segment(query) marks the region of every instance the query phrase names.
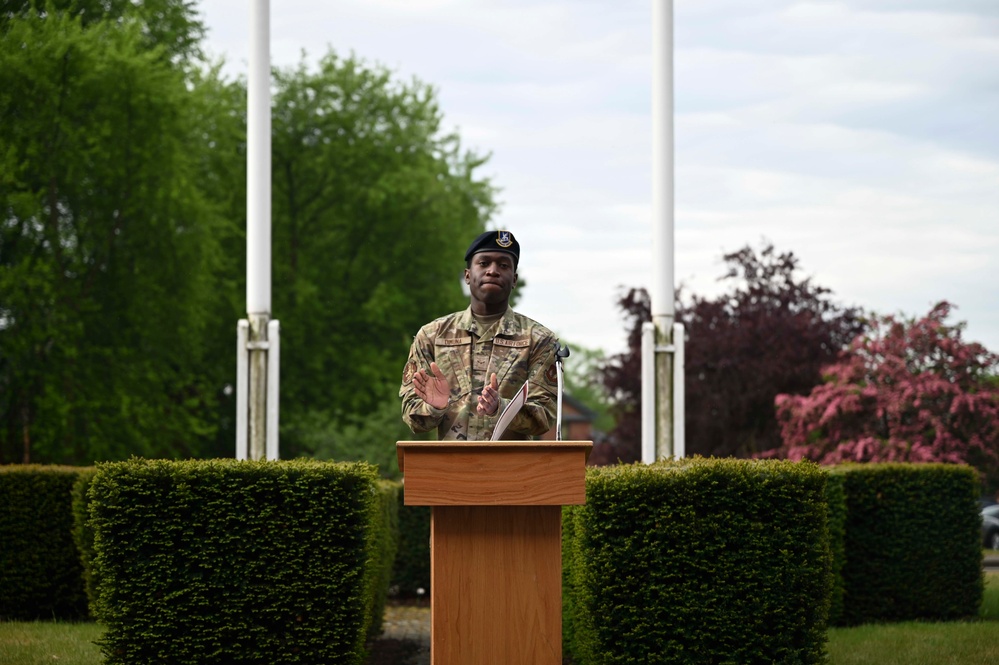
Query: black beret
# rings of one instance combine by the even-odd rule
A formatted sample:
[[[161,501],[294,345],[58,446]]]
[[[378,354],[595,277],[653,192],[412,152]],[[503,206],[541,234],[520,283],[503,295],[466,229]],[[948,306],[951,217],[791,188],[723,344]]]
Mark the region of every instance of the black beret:
[[[474,254],[486,251],[493,251],[504,252],[510,254],[514,257],[515,265],[519,264],[520,248],[519,244],[511,232],[503,230],[497,231],[489,231],[480,235],[472,242],[465,255],[465,261],[468,262]]]

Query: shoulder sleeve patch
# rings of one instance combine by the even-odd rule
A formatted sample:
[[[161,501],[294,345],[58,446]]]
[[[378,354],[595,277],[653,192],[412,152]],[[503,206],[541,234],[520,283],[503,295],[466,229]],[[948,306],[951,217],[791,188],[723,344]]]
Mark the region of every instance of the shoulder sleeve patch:
[[[557,371],[556,364],[553,362],[545,372],[545,378],[548,383],[553,386],[557,386]]]
[[[409,360],[406,365],[404,369],[403,376],[403,385],[409,385],[412,381],[413,377],[417,370],[416,360]]]

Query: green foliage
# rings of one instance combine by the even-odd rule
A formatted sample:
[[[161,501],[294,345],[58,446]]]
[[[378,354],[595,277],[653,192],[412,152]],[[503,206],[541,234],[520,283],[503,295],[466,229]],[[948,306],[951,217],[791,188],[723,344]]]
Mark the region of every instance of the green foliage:
[[[73,519],[72,534],[73,540],[79,555],[83,579],[89,610],[91,616],[95,615],[95,604],[98,583],[94,575],[93,561],[95,556],[94,545],[94,534],[92,526],[89,521],[89,490],[97,470],[92,467],[80,468],[71,493]]]
[[[458,136],[441,132],[442,116],[432,87],[419,82],[399,83],[386,70],[353,57],[342,59],[330,50],[312,70],[303,61],[297,67],[276,71],[273,108],[274,230],[274,281],[283,287],[274,291],[274,315],[282,321],[282,406],[289,423],[312,411],[326,410],[333,421],[345,422],[351,413],[366,416],[376,411],[386,395],[398,390],[403,365],[412,336],[425,322],[468,305],[460,284],[466,244],[482,230],[493,209],[491,185],[472,174],[485,160],[462,150]],[[282,443],[293,456],[305,448],[303,440],[288,435]]]
[[[387,596],[398,548],[399,535],[399,506],[402,487],[400,483],[382,480],[376,484],[378,495],[377,513],[372,523],[375,543],[374,550],[375,559],[372,565],[368,565],[368,580],[366,594],[368,601],[366,613],[369,622],[368,637],[378,636],[382,631]]]
[[[590,349],[570,343],[570,357],[564,361],[564,380],[566,393],[581,401],[585,406],[597,414],[593,424],[594,429],[603,432],[609,432],[614,427],[614,420],[610,412],[611,400],[607,390],[602,381],[601,370],[606,361],[605,353],[600,349]]]
[[[391,549],[379,535],[390,512],[391,489],[379,494],[374,467],[364,464],[334,464],[303,460],[281,463],[220,461],[169,462],[137,460],[99,465],[90,490],[90,510],[96,555],[94,562],[98,578],[97,619],[108,627],[101,645],[108,664],[164,662],[232,663],[362,663],[371,616],[379,603],[371,598],[376,582],[372,568],[381,565]]]
[[[419,595],[418,589],[422,589],[428,597],[430,593],[430,530],[431,508],[427,506],[404,506],[404,492],[399,493],[399,547],[393,570],[392,585],[400,596],[411,597]]]
[[[599,650],[594,627],[595,617],[588,609],[593,606],[593,590],[586,583],[584,563],[586,555],[582,542],[582,533],[578,525],[581,518],[582,509],[572,506],[563,506],[562,513],[562,615],[563,648],[582,663],[597,661],[595,655]]]
[[[847,517],[847,508],[845,490],[845,479],[843,474],[833,471],[828,474],[826,489],[826,498],[828,506],[828,524],[830,548],[832,559],[832,572],[833,582],[829,614],[829,625],[837,625],[840,621],[843,614],[844,590],[842,573],[847,554],[845,547],[845,532]]]
[[[0,466],[0,610],[0,620],[63,619],[78,619],[87,617],[87,607],[81,573],[81,563],[71,534],[73,521],[71,495],[74,483],[86,470],[69,467],[45,467],[34,465]]]
[[[982,599],[981,550],[977,475],[970,467],[955,465],[883,463],[844,466],[847,519],[845,530],[846,561],[842,571],[845,597],[842,624],[851,625],[869,622],[916,620],[948,620],[975,617]]]
[[[400,418],[399,399],[395,394],[377,406],[376,410],[366,415],[352,414],[341,415],[339,419],[325,410],[312,410],[299,414],[291,424],[282,428],[282,436],[297,441],[300,451],[317,459],[339,461],[364,461],[377,465],[381,476],[396,479],[401,478],[396,451],[396,443],[401,440],[410,440],[415,437]]]
[[[182,60],[200,55],[200,41],[205,33],[205,28],[199,17],[194,0],[6,0],[0,13],[0,34],[6,32],[13,23],[28,20],[61,19],[69,17],[86,27],[103,23],[127,23],[135,26],[142,36],[142,43],[145,48],[155,48],[169,59]]]
[[[399,516],[401,484],[382,480],[377,486],[378,494],[377,518],[372,524],[376,546],[377,565],[368,567],[369,578],[367,596],[369,607],[366,613],[370,620],[369,635],[374,636],[381,632],[388,587],[398,547]],[[80,469],[77,481],[72,489],[74,518],[73,537],[80,554],[86,591],[93,610],[98,584],[93,575],[94,537],[92,525],[89,521],[89,499],[88,492],[95,473],[94,469]]]
[[[194,3],[187,0],[55,0],[7,3],[0,13],[0,355],[0,462],[87,462],[128,458],[230,456],[234,431],[232,334],[245,309],[245,84],[223,80],[219,63],[207,67],[196,58],[203,31]],[[330,432],[371,439],[387,395],[395,393],[411,336],[424,322],[465,305],[460,283],[464,247],[482,229],[494,209],[492,185],[475,174],[486,159],[462,150],[457,134],[444,132],[434,89],[417,81],[400,84],[384,69],[329,53],[313,68],[302,65],[275,73],[273,110],[274,218],[274,316],[283,322],[282,422],[287,428],[281,447],[286,458],[306,453]]]
[[[206,309],[214,296],[210,269],[217,252],[218,209],[208,203],[198,184],[199,118],[183,73],[146,44],[139,22],[87,22],[57,13],[22,17],[8,22],[0,47],[0,289],[0,461],[77,462],[121,458],[134,454],[167,456],[199,454],[198,442],[211,437],[214,429],[213,390],[204,373]]]
[[[991,571],[984,574],[984,581],[985,587],[979,615],[981,619],[992,621],[999,622],[999,572],[995,571]]]
[[[655,663],[772,662],[815,663],[822,662],[831,580],[825,489],[827,475],[813,464],[694,459],[650,465],[600,467],[587,470],[587,505],[566,509],[566,607],[571,615],[566,623],[569,650],[578,663]]]

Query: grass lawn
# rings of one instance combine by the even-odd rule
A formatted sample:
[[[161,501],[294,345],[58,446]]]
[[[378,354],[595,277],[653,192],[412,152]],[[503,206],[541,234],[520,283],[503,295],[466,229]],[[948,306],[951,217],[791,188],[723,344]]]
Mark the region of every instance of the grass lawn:
[[[999,573],[987,573],[985,593],[980,620],[967,622],[931,623],[914,622],[829,629],[829,665],[994,665],[999,663]],[[56,663],[63,665],[101,665],[100,649],[93,643],[103,634],[101,627],[92,623],[26,622],[0,622],[0,662],[4,665],[36,665]]]
[[[94,623],[28,622],[0,622],[0,662],[4,665],[37,665],[58,663],[62,665],[100,665],[102,659],[99,647],[94,642],[100,638],[104,628]]]
[[[829,629],[829,665],[859,665],[863,664],[896,665],[993,665],[999,663],[999,573],[986,573],[986,587],[979,621],[942,623],[912,622]]]

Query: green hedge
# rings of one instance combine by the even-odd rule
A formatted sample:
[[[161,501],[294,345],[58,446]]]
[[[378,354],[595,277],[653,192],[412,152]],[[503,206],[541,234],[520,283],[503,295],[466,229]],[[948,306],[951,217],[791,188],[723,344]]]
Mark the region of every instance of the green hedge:
[[[983,596],[982,555],[978,506],[978,481],[974,470],[966,466],[938,464],[897,464],[854,464],[840,469],[845,478],[847,517],[845,532],[846,561],[842,571],[845,594],[842,623],[846,625],[874,622],[922,619],[951,620],[976,616]]]
[[[89,522],[89,499],[88,494],[90,486],[96,473],[96,469],[89,467],[81,470],[73,487],[71,495],[73,518],[72,537],[78,552],[82,568],[83,583],[86,594],[90,616],[94,616],[95,612],[96,588],[97,584],[94,574],[93,563],[94,555],[93,530]]]
[[[586,584],[584,561],[586,553],[582,546],[581,531],[576,527],[583,515],[583,509],[576,506],[562,506],[562,616],[563,650],[565,656],[573,656],[579,662],[592,655],[595,647],[594,642],[593,613],[585,610],[593,603],[591,591]]]
[[[830,548],[832,556],[832,569],[833,583],[830,600],[829,625],[838,625],[842,622],[844,603],[844,587],[842,573],[846,560],[845,537],[845,527],[847,519],[847,506],[845,494],[845,478],[843,474],[832,469],[827,477],[826,496],[828,507],[828,526],[830,538]]]
[[[393,571],[392,586],[401,597],[411,597],[419,595],[418,590],[423,589],[425,597],[430,597],[430,518],[431,510],[429,506],[404,506],[404,491],[399,493],[399,547]]]
[[[0,620],[52,619],[75,620],[87,617],[87,606],[82,577],[81,563],[71,534],[73,521],[71,491],[82,469],[73,467],[28,465],[0,466],[0,595]]]
[[[151,663],[363,663],[364,645],[376,606],[377,568],[388,559],[384,530],[390,511],[384,502],[395,496],[377,483],[375,468],[365,463],[200,461],[180,462],[133,460],[99,465],[89,492],[97,584],[96,614],[107,629],[101,645],[108,665]]]
[[[596,468],[587,471],[587,505],[565,509],[564,627],[566,648],[579,665],[594,663],[817,663],[823,661],[827,618],[832,583],[827,521],[826,474],[814,464],[782,461],[710,460],[696,458],[677,462]]]
[[[399,496],[401,492],[401,483],[388,480],[379,480],[376,485],[378,492],[377,518],[372,524],[375,534],[376,561],[374,565],[369,567],[369,575],[367,596],[369,603],[366,614],[369,618],[368,638],[373,637],[382,633],[387,595],[398,550],[399,514]]]

